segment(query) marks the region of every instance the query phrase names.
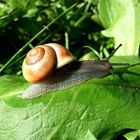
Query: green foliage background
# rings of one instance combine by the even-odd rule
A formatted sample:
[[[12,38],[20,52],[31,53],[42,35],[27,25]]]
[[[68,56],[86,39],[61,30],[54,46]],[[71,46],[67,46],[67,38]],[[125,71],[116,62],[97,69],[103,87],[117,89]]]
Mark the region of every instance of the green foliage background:
[[[20,72],[21,66],[22,61],[14,62],[21,57],[21,61],[22,60],[22,56],[33,46],[40,44],[51,42],[57,42],[69,48],[78,60],[85,54],[91,54],[87,59],[95,59],[104,57],[103,50],[105,46],[109,48],[114,46],[113,41],[102,36],[100,32],[103,28],[100,22],[99,17],[98,9],[97,7],[98,1],[78,1],[73,0],[71,1],[61,0],[57,1],[53,0],[48,1],[38,0],[37,1],[33,0],[23,0],[19,1],[15,0],[7,0],[0,3],[0,16],[1,14],[0,27],[2,32],[0,33],[1,45],[2,45],[1,50],[1,58],[0,56],[1,67],[21,48],[31,39],[39,32],[44,28],[42,27],[47,27],[40,35],[27,45],[27,47],[19,54],[15,57],[13,61],[16,65],[16,67],[10,64],[13,67],[7,68],[6,73]],[[60,18],[54,22],[48,28],[48,25],[53,21],[62,13],[66,11],[71,5],[76,4],[74,8]]]
[[[118,0],[114,2],[109,0],[108,1],[102,0],[93,0],[95,1],[87,0],[82,1],[76,0],[67,1],[65,0],[61,0],[57,1],[53,0],[48,1],[38,0],[23,0],[19,1],[15,0],[3,0],[0,4],[0,27],[1,31],[0,35],[1,47],[0,53],[1,51],[0,59],[1,67],[21,48],[25,48],[19,53],[17,53],[16,57],[12,60],[16,65],[16,67],[12,67],[9,69],[11,70],[7,69],[6,73],[19,72],[21,64],[17,59],[22,60],[23,55],[33,46],[49,42],[57,42],[65,46],[70,49],[77,59],[79,59],[85,55],[83,54],[89,54],[87,59],[96,59],[102,58],[108,55],[108,49],[112,48],[114,44],[114,40],[116,46],[120,43],[122,43],[124,47],[118,51],[117,55],[134,55],[138,54],[139,37],[140,33],[139,24],[139,13],[140,5],[138,1],[129,0],[123,1]],[[60,14],[68,10],[68,7],[76,4],[72,9],[59,18],[58,18]],[[111,38],[109,39],[104,37],[101,32],[106,36]],[[124,20],[129,22],[129,24],[125,24]],[[23,46],[29,41],[26,47]],[[41,30],[42,32],[37,36],[36,36]],[[42,31],[43,27],[47,28]],[[33,39],[34,35],[36,37]],[[10,63],[11,67],[13,65]],[[0,70],[3,71],[3,68]]]
[[[113,70],[120,76],[118,77],[109,76],[102,79],[93,79],[84,83],[85,84],[63,91],[57,91],[52,94],[48,94],[38,99],[25,101],[21,99],[21,94],[30,85],[22,78],[21,67],[23,59],[27,52],[35,45],[52,42],[56,42],[61,44],[68,48],[76,58],[77,60],[96,59],[102,59],[108,56],[111,51],[122,42],[123,47],[119,49],[115,55],[121,55],[126,57],[112,58],[112,62],[128,62],[132,64],[140,62],[138,56],[139,52],[140,34],[140,0],[53,0],[0,0],[0,6],[0,76],[0,107],[0,139],[7,139],[12,135],[11,139],[51,139],[75,139],[94,140],[99,139],[103,140],[120,139],[134,140],[139,139],[140,121],[139,97],[140,89],[140,83],[139,79],[140,73],[140,69],[139,65],[125,69]]]
[[[1,67],[0,71],[9,74],[15,73],[20,74],[21,64],[24,56],[29,49],[36,45],[51,42],[57,42],[61,44],[70,49],[77,59],[100,59],[106,57],[110,52],[115,44],[115,47],[122,42],[123,46],[117,53],[117,55],[138,55],[139,38],[140,32],[139,25],[140,15],[139,17],[140,6],[139,1],[135,0],[124,0],[126,1],[116,0],[115,2],[110,0],[82,0],[84,1],[76,0],[58,0],[60,1],[52,0],[47,1],[43,0],[23,0],[19,1],[15,0],[4,0],[0,2],[0,30],[1,28],[0,37],[1,46],[0,51],[0,67]],[[8,60],[16,53],[17,53],[13,59],[7,64]],[[67,9],[71,6],[74,7],[69,10]],[[63,16],[60,15],[64,13]]]

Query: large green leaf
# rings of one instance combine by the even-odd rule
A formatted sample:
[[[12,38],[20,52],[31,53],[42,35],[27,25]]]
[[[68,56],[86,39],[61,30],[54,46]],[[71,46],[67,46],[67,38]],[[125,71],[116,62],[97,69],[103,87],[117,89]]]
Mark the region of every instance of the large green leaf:
[[[138,54],[138,49],[140,41],[140,37],[139,39],[140,33],[140,13],[140,1],[138,0],[100,0],[99,3],[99,16],[102,23],[105,28],[105,30],[101,32],[106,36],[109,37],[113,37],[115,40],[115,44],[117,45],[121,43],[122,43],[124,47],[123,47],[117,51],[115,55],[117,54],[122,55],[134,55]]]
[[[117,70],[118,69],[113,70],[121,76],[110,76],[99,79],[92,79],[79,85],[69,89],[54,92],[50,93],[38,98],[30,100],[25,100],[21,99],[21,95],[23,92],[29,85],[22,77],[10,76],[4,76],[0,78],[0,139],[5,139],[24,140],[22,139],[31,140],[39,140],[58,139],[62,140],[71,139],[76,140],[87,139],[91,140],[98,139],[105,140],[116,139],[114,138],[121,133],[119,132],[127,128],[134,129],[140,129],[140,65],[136,65],[127,69],[126,68]],[[115,62],[125,62],[136,63],[140,61],[137,57],[121,57],[117,58],[113,58],[112,61]]]

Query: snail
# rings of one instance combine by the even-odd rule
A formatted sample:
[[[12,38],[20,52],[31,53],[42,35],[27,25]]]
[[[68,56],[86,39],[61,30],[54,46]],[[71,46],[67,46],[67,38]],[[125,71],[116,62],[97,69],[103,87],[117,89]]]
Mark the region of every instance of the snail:
[[[32,84],[31,86],[26,89],[22,96],[23,99],[31,99],[42,95],[51,91],[64,89],[72,87],[92,78],[98,78],[113,74],[113,67],[112,69],[113,64],[110,63],[109,60],[121,45],[121,43],[110,55],[110,56],[103,60],[96,60],[76,61],[74,57],[66,48],[59,44],[55,43],[47,43],[49,44],[41,45],[35,47],[28,52],[26,57],[23,62],[22,69],[23,75],[27,81],[31,82]]]

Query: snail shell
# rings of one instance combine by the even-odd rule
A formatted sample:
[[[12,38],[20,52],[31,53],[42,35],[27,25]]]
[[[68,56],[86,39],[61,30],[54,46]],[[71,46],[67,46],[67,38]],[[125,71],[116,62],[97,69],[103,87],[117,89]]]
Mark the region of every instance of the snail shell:
[[[58,69],[71,62],[75,59],[74,58],[70,52],[65,48],[61,45],[56,43],[48,43],[50,44],[40,45],[36,47],[35,47],[29,51],[23,63],[22,70],[23,75],[27,81],[32,82],[30,83],[35,83],[44,79],[51,76],[51,75],[55,69]]]

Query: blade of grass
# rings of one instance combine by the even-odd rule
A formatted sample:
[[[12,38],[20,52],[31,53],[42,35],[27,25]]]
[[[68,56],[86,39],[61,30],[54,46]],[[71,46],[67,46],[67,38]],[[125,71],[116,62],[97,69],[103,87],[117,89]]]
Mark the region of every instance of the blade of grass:
[[[58,28],[52,32],[52,33],[45,37],[39,44],[43,44],[45,41],[47,41],[48,39],[52,38],[55,33],[59,32],[63,28],[63,25]],[[12,67],[15,64],[21,60],[25,57],[25,55],[21,56],[20,58],[17,59],[6,67],[9,68]],[[79,11],[80,11],[80,9],[82,9],[87,4],[82,5],[83,6],[76,10],[74,13],[74,14],[78,14]],[[74,17],[73,14],[71,15],[72,16],[67,19],[67,22],[69,22]],[[30,48],[33,48],[32,44],[31,45],[29,44],[28,46],[29,46]],[[68,48],[66,47],[67,49],[69,49],[69,47]],[[2,67],[3,65],[0,66]],[[65,46],[67,46],[66,44]],[[65,39],[66,40],[66,38]],[[67,40],[69,42],[69,41]],[[68,45],[69,46],[69,45]]]
[[[84,48],[87,48],[91,50],[98,58],[100,61],[101,58],[97,51],[93,48],[89,46],[85,45],[87,46],[84,46]]]
[[[32,38],[20,49],[3,65],[0,70],[0,74],[13,60],[17,57],[15,56],[19,55],[30,43],[40,35],[47,29],[47,31],[49,27],[63,16],[70,11],[75,7],[78,5],[76,4],[74,4],[65,11],[58,16],[51,22],[46,26],[45,26]]]
[[[68,50],[69,48],[69,41],[68,32],[65,32],[65,46]]]
[[[18,62],[22,60],[26,55],[27,54],[25,54],[21,56],[14,61],[10,63],[7,67],[8,68],[12,67],[14,65]]]
[[[67,17],[67,22],[71,21],[74,17],[74,15],[79,15],[77,14],[80,13],[81,10],[85,7],[87,3],[85,3],[80,6],[82,7],[79,7],[76,11],[75,9],[74,14],[72,14],[68,19]],[[50,34],[42,40],[39,44],[42,44],[43,43],[50,38],[56,33],[60,31],[63,27],[63,25],[61,25],[61,26]]]

